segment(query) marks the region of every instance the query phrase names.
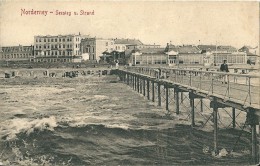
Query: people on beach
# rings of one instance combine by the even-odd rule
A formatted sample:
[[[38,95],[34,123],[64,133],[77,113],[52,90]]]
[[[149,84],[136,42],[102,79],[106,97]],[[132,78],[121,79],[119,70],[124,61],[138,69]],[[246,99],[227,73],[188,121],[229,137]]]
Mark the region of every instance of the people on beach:
[[[227,61],[228,60],[224,60],[220,67],[220,71],[223,72],[229,72]],[[228,84],[227,83],[227,75],[225,75],[224,74],[222,83]]]

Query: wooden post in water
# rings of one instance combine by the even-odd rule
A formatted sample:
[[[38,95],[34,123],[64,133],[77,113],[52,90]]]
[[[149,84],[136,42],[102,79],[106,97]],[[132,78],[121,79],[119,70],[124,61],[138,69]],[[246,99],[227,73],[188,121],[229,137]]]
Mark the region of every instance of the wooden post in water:
[[[135,87],[134,89],[137,90],[137,77],[139,76],[135,75],[135,85],[134,83]]]
[[[147,80],[147,99],[150,100],[150,82],[148,77]]]
[[[203,98],[200,98],[200,104],[201,112],[203,112]]]
[[[145,78],[143,78],[143,96],[147,95],[146,94],[145,87]]]
[[[183,92],[181,92],[181,102],[182,104],[184,99],[183,98]]]
[[[127,74],[127,85],[129,85],[129,74]]]
[[[132,74],[132,80],[131,78],[132,82],[132,86],[134,90],[134,74]]]
[[[251,127],[252,142],[252,154],[253,164],[257,164],[258,159],[257,152],[257,138],[256,129],[256,125],[254,124],[252,124]]]
[[[232,127],[235,128],[236,126],[236,118],[235,109],[236,108],[232,107]]]
[[[251,127],[251,135],[252,141],[251,139],[252,146],[251,150],[252,164],[257,164],[259,160],[259,158],[257,154],[258,153],[257,150],[257,140],[256,125],[259,123],[258,118],[255,114],[253,109],[249,109],[248,113],[247,111],[246,123],[250,125]]]
[[[179,95],[178,88],[174,88],[174,94],[175,102],[175,106],[176,114],[179,114]],[[181,93],[182,95],[182,92]]]
[[[151,83],[152,81],[152,101],[155,102],[155,92],[154,81],[152,79]]]
[[[218,109],[217,104],[215,97],[214,96],[213,103],[213,113],[214,129],[214,149],[215,155],[218,155],[218,115],[217,117],[218,113]]]
[[[140,91],[140,87],[139,83],[140,85],[139,75],[137,78],[137,88],[138,94]]]
[[[142,93],[142,79],[139,79],[140,91],[141,95]],[[141,78],[140,76],[139,78]]]
[[[166,101],[166,111],[169,112],[169,89],[167,84],[163,86],[165,86],[166,97],[165,95],[166,99],[165,98]]]
[[[161,90],[160,86],[161,88],[159,81],[157,84],[158,89],[157,87],[158,91],[157,95],[158,93],[158,106],[161,106]]]
[[[189,92],[190,94],[189,93],[190,98],[190,102],[191,112],[191,126],[194,127],[195,127],[195,115],[194,100],[194,96],[193,92]]]

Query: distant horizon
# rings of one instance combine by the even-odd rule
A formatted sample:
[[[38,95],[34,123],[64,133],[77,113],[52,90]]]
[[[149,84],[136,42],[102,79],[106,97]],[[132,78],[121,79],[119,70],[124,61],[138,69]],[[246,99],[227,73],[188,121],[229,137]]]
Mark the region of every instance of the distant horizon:
[[[27,0],[23,2],[15,1],[4,1],[0,2],[0,46],[34,45],[33,38],[38,35],[59,35],[78,34],[79,32],[83,35],[89,35],[93,37],[108,39],[115,38],[134,39],[138,39],[145,44],[154,44],[164,46],[171,42],[174,45],[217,45],[233,46],[238,49],[244,46],[249,46],[254,47],[259,46],[259,2],[187,2],[155,1],[149,2],[145,1],[137,2],[129,1],[125,2],[121,1],[105,1],[101,2],[97,1],[70,1],[60,2],[50,1],[48,2]],[[86,11],[95,11],[94,15],[72,15],[75,11],[80,13],[83,9],[86,14]],[[57,10],[60,15],[54,15]],[[34,16],[32,12],[36,12]],[[25,10],[28,14],[27,16]]]

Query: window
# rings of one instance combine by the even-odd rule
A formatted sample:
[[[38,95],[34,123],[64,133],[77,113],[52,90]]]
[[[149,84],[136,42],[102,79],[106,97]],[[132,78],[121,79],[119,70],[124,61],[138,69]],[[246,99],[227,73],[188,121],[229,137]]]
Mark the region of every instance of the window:
[[[61,38],[60,37],[59,42],[61,42]]]
[[[56,37],[55,42],[57,42],[57,38]]]
[[[46,42],[46,38],[44,38],[44,42]]]
[[[51,42],[53,42],[53,39],[51,39]]]
[[[63,44],[63,48],[65,48],[65,44]]]
[[[36,38],[36,42],[38,42],[38,38]]]
[[[65,42],[65,38],[63,38],[63,42]]]
[[[48,37],[48,42],[50,42],[50,39]]]

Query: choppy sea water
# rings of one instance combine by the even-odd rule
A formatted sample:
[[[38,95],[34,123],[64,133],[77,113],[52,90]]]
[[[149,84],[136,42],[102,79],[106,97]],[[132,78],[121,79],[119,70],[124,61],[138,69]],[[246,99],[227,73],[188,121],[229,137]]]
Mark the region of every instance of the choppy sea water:
[[[250,164],[250,134],[239,130],[227,129],[219,129],[219,146],[222,153],[217,156],[213,155],[213,130],[207,130],[191,129],[190,121],[182,117],[186,117],[185,113],[178,116],[168,116],[164,109],[149,101],[126,85],[116,81],[114,76],[102,77],[72,78],[41,78],[29,79],[18,78],[1,80],[0,91],[1,119],[0,126],[0,163],[7,165],[246,165]],[[241,137],[236,144],[237,137]]]

